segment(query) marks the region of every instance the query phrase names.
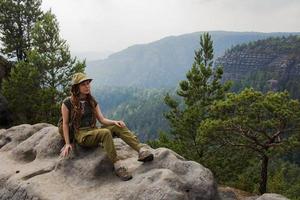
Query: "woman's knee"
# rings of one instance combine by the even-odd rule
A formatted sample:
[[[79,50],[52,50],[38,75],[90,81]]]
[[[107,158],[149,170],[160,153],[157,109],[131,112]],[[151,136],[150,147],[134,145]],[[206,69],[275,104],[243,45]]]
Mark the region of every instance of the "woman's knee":
[[[114,125],[112,131],[117,133],[128,132],[129,130],[126,126],[124,127],[120,127],[116,125]]]

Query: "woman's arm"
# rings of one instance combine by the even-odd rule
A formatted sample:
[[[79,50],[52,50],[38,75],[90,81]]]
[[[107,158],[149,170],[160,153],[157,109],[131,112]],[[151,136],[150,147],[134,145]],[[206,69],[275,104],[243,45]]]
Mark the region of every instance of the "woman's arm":
[[[63,104],[62,103],[61,110],[63,121],[63,133],[65,141],[65,145],[61,150],[61,154],[63,157],[68,156],[68,155],[72,149],[72,145],[70,144],[69,129],[69,111],[67,107]]]
[[[67,107],[63,104],[62,103],[61,110],[63,121],[63,133],[65,141],[65,144],[70,144],[69,129],[69,111]]]
[[[118,121],[105,118],[101,111],[99,104],[97,104],[96,109],[96,118],[98,121],[104,125],[116,125],[120,127],[124,127],[126,126],[124,122],[122,121]]]

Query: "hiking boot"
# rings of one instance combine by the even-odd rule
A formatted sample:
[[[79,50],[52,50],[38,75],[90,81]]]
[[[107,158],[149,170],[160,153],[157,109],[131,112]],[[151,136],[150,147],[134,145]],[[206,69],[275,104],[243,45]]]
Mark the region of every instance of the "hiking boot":
[[[120,179],[124,181],[128,181],[128,180],[132,179],[132,175],[130,174],[126,168],[127,167],[122,166],[116,169],[115,170],[116,175],[119,177],[120,177]]]
[[[142,148],[139,152],[138,159],[138,161],[145,162],[152,161],[154,157],[150,150],[146,149],[142,150]]]

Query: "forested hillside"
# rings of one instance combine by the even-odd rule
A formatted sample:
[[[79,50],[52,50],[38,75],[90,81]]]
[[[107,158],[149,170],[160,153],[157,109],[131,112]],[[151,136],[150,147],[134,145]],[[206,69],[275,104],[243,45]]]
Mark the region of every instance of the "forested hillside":
[[[223,80],[233,80],[234,82],[233,91],[239,91],[246,87],[253,87],[258,90],[265,92],[270,90],[277,91],[281,91],[288,90],[292,96],[296,98],[300,98],[300,36],[294,36],[271,38],[254,42],[251,42],[247,44],[238,45],[227,51],[223,57],[218,58],[216,64],[224,66],[224,73]]]
[[[112,119],[121,119],[126,122],[128,127],[136,133],[141,141],[147,141],[151,139],[156,139],[160,131],[166,131],[170,128],[163,114],[167,111],[167,106],[163,102],[164,97],[166,94],[167,90],[161,89],[145,89],[133,88],[111,87],[100,87],[95,90],[95,98],[99,101],[102,110],[104,114],[108,117]]]

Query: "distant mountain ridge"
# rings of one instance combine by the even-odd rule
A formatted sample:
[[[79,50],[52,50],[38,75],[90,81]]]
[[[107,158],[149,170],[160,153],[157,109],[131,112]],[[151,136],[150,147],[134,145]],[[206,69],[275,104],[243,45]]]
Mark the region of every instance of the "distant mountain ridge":
[[[71,52],[72,56],[73,56],[79,59],[80,60],[86,60],[87,62],[103,59],[107,58],[107,57],[113,53],[114,52],[108,51],[97,52],[95,51],[73,51],[75,52]]]
[[[199,38],[203,31],[177,36],[170,36],[148,44],[144,44],[134,45],[111,55],[106,59],[86,63],[88,66],[86,70],[87,74],[94,78],[94,87],[104,86],[102,85],[115,86],[136,87],[147,88],[175,87],[179,81],[185,78],[185,75],[188,69],[190,69],[194,59],[194,51],[199,48]],[[237,32],[211,31],[210,33],[214,42],[214,46],[215,58],[216,58],[224,54],[225,50],[235,45],[240,44],[273,36],[287,36],[291,34],[300,34],[298,33],[268,33],[246,32]]]

